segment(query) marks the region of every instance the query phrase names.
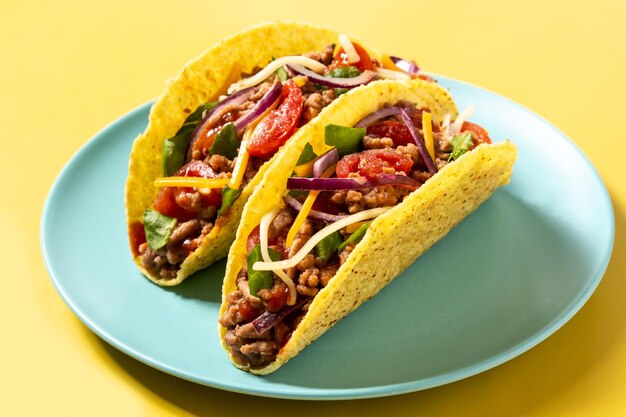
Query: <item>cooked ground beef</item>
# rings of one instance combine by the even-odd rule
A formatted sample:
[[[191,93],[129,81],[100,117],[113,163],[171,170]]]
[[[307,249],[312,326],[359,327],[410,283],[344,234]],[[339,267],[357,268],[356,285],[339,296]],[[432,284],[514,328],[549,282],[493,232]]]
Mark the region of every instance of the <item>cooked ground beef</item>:
[[[162,278],[169,279],[175,278],[180,268],[180,265],[189,254],[198,247],[204,237],[212,230],[213,225],[210,221],[194,219],[189,221],[180,223],[175,227],[171,234],[167,244],[163,247],[156,250],[151,249],[146,242],[139,246],[139,251],[141,255],[142,266],[153,274]]]
[[[330,104],[336,97],[335,90],[331,89],[304,94],[303,99],[303,107],[300,124],[308,122],[317,116],[323,108]]]
[[[367,134],[363,139],[363,145],[365,149],[378,149],[391,148],[394,144],[392,139],[387,137],[374,137]]]
[[[295,214],[292,209],[285,208],[280,211],[273,220],[270,225],[268,231],[268,238],[271,242],[274,239],[279,236],[286,236],[289,230],[295,219]]]
[[[303,54],[305,56],[318,61],[324,64],[324,65],[328,65],[332,62],[333,58],[334,45],[331,44],[326,46],[321,52],[314,51]]]
[[[331,201],[344,209],[346,213],[354,214],[361,211],[374,208],[392,206],[396,204],[413,191],[411,188],[389,185],[385,185],[369,189],[355,190],[344,190],[334,192],[331,198]]]
[[[215,171],[219,173],[232,173],[234,166],[234,161],[229,160],[227,157],[221,155],[215,154],[216,155],[211,155],[206,158],[204,162],[208,164]]]

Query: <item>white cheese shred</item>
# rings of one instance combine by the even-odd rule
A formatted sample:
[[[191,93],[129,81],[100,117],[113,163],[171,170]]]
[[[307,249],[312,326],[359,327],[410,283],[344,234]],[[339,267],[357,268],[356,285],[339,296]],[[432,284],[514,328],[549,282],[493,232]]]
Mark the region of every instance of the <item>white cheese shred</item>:
[[[453,135],[459,133],[461,129],[463,124],[473,113],[475,109],[471,104],[470,106],[466,107],[459,115],[454,122],[451,128],[450,134]]]
[[[298,64],[310,69],[318,73],[320,73],[326,69],[326,66],[318,61],[304,56],[284,56],[276,59],[272,61],[264,68],[253,76],[241,80],[231,85],[228,89],[228,94],[232,94],[236,91],[259,84],[272,75],[276,70],[284,65],[291,64]]]
[[[271,210],[262,217],[259,228],[259,233],[261,253],[262,257],[265,262],[271,263],[272,261],[269,255],[268,246],[268,233],[271,222],[275,218],[279,211],[278,207],[274,206]],[[289,292],[289,300],[287,301],[287,305],[294,305],[297,297],[295,285],[294,283],[282,269],[272,271],[287,285]]]
[[[306,255],[312,251],[316,244],[331,234],[353,223],[354,223],[377,217],[394,207],[382,207],[363,211],[349,216],[331,224],[322,229],[312,236],[300,250],[291,258],[285,260],[273,262],[256,262],[253,266],[254,270],[262,271],[271,270],[273,271],[287,269],[296,266]]]
[[[408,74],[404,72],[398,71],[382,68],[377,68],[376,71],[380,76],[386,79],[391,79],[406,80],[411,78],[412,77]]]
[[[360,61],[360,57],[351,41],[350,40],[347,35],[341,33],[338,37],[339,44],[343,50],[347,55],[348,63],[352,64]]]

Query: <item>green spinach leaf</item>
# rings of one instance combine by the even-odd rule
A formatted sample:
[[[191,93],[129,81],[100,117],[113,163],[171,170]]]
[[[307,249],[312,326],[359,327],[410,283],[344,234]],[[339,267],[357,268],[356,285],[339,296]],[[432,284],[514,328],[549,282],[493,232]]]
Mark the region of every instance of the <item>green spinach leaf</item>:
[[[209,148],[209,152],[214,155],[215,154],[222,155],[230,159],[236,158],[238,151],[239,143],[234,125],[231,121],[223,127],[217,134],[214,140],[213,145]]]
[[[308,143],[307,143],[304,148],[296,164],[296,166],[304,164],[314,159],[318,156],[313,150],[312,146]]]
[[[148,208],[144,213],[143,220],[145,230],[146,240],[149,246],[154,250],[158,249],[165,246],[173,230],[177,223],[177,219],[163,215],[157,211]]]
[[[208,111],[212,110],[219,102],[209,102],[201,105],[193,112],[188,116],[182,126],[174,136],[165,140],[162,147],[162,167],[164,176],[172,176],[184,163],[188,146],[191,140],[192,135],[197,126],[204,117]]]
[[[362,142],[361,142],[366,133],[366,128],[356,128],[346,127],[332,124],[328,124],[325,129],[325,141],[328,145],[337,147],[340,157],[353,153],[358,152],[361,146]]]
[[[226,211],[227,209],[231,207],[236,199],[241,195],[242,191],[241,189],[232,189],[226,185],[222,191],[222,204],[220,208],[217,213],[218,218],[222,216]]]

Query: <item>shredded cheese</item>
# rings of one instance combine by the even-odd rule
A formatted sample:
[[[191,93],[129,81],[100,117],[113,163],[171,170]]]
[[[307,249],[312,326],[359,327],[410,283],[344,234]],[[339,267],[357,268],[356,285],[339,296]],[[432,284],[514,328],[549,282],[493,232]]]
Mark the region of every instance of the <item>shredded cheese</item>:
[[[194,187],[200,189],[207,189],[224,188],[232,180],[228,178],[213,178],[189,177],[171,176],[173,177],[164,177],[155,179],[153,183],[154,187]]]
[[[348,59],[348,63],[352,64],[360,61],[360,57],[351,41],[350,40],[347,35],[341,33],[338,37],[338,41],[341,47],[346,54]]]
[[[404,72],[398,71],[382,68],[377,68],[376,71],[381,77],[388,79],[395,79],[402,80],[411,79],[410,75]]]
[[[391,59],[389,55],[383,54],[381,59],[381,63],[383,67],[384,68],[395,71],[401,71],[401,69],[397,67],[397,66]]]
[[[294,168],[294,171],[298,177],[305,177],[311,175],[313,171],[313,167],[315,160],[313,160],[306,163],[299,165]]]
[[[359,222],[380,216],[394,207],[383,207],[362,211],[330,224],[313,235],[297,253],[292,257],[286,260],[271,262],[255,262],[252,269],[262,271],[268,270],[287,269],[296,266],[307,254],[311,252],[316,245],[327,236],[353,223]]]
[[[285,244],[287,248],[291,246],[296,235],[302,225],[309,214],[316,199],[320,192],[318,189],[310,191],[305,200],[300,211],[297,216],[288,233]],[[333,164],[324,171],[320,176],[322,178],[327,178],[335,172],[336,168],[336,164]]]
[[[264,261],[267,262],[272,262],[272,261],[269,255],[268,246],[268,232],[271,222],[275,218],[279,211],[279,207],[275,206],[262,217],[259,228],[259,234],[261,254]],[[289,299],[287,302],[288,305],[294,305],[297,297],[295,284],[282,269],[272,271],[287,285],[289,292]]]
[[[474,111],[474,107],[470,105],[461,112],[454,122],[451,129],[450,134],[455,135],[453,134],[459,133],[461,129],[464,122],[471,116]]]
[[[422,121],[425,145],[430,155],[433,160],[435,159],[434,142],[432,130],[432,117],[431,113],[427,112],[423,112],[422,117]]]
[[[307,217],[316,199],[320,192],[319,190],[314,190],[309,192],[303,204],[301,209],[298,214],[288,233],[285,244],[287,248],[292,245],[296,235],[299,230]]]
[[[353,233],[360,228],[363,224],[367,223],[367,221],[361,221],[363,222],[358,222],[350,224],[351,225],[346,226],[346,232],[351,234],[352,233]]]
[[[245,88],[254,86],[259,84],[272,75],[276,70],[284,65],[291,64],[298,64],[310,69],[318,73],[323,72],[326,68],[326,66],[318,61],[304,56],[284,56],[276,59],[272,61],[264,68],[253,76],[243,79],[238,82],[232,84],[227,90],[229,94]]]
[[[244,138],[240,144],[239,152],[237,158],[230,182],[228,185],[230,189],[239,189],[241,185],[243,178],[249,159],[249,154],[247,150],[247,134],[252,130],[248,129],[244,135]]]

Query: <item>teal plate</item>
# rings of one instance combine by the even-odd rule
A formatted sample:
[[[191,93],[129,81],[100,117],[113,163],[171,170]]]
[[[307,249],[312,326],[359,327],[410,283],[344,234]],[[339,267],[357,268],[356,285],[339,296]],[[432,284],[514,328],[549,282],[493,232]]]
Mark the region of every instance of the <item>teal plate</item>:
[[[67,164],[52,187],[43,212],[41,242],[47,268],[60,295],[76,315],[101,338],[136,359],[175,376],[217,388],[262,396],[303,399],[344,399],[386,396],[434,387],[474,375],[514,358],[551,335],[579,310],[598,285],[610,258],[614,233],[614,217],[608,192],[590,162],[563,133],[530,111],[501,96],[461,82],[441,77],[439,82],[453,92],[461,109],[471,103],[477,108],[472,120],[488,128],[492,138],[510,138],[520,149],[511,184],[503,188],[370,301],[348,316],[278,371],[262,378],[234,369],[219,343],[217,326],[221,284],[226,262],[222,261],[173,288],[160,288],[143,277],[132,262],[127,241],[123,194],[132,140],[146,127],[149,103],[129,112],[96,135]]]

